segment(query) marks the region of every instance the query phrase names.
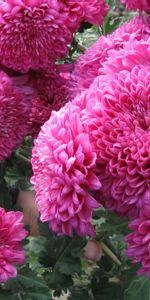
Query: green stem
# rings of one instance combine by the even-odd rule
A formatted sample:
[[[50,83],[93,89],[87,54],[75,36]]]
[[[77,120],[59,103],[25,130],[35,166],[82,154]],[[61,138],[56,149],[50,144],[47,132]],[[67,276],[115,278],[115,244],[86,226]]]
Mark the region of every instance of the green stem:
[[[31,163],[30,159],[29,159],[23,155],[17,152],[14,154],[20,159],[29,164],[31,164]]]
[[[121,262],[117,257],[108,247],[104,242],[101,242],[101,246],[103,251],[104,251],[104,253],[108,255],[111,259],[113,261],[119,266],[121,266]]]

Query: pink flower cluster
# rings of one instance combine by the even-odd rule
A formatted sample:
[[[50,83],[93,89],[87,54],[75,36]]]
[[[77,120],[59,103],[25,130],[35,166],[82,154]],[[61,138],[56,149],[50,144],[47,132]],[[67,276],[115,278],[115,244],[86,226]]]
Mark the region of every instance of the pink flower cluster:
[[[112,77],[97,77],[92,86],[87,96],[90,100],[87,108],[85,122],[87,124],[89,133],[93,148],[97,155],[97,170],[102,186],[100,198],[103,204],[108,208],[117,212],[121,215],[128,215],[132,218],[139,215],[139,211],[142,204],[145,199],[147,193],[150,189],[148,178],[150,177],[148,162],[150,158],[149,147],[150,147],[149,132],[149,128],[150,122],[149,118],[150,68],[150,64],[146,65],[137,65],[131,68],[131,71],[124,70]]]
[[[7,97],[8,102],[12,93],[13,100],[8,106],[6,111],[0,110],[0,117],[2,124],[5,119],[5,113],[11,114],[14,118],[8,119],[9,125],[6,120],[5,128],[2,132],[0,160],[9,156],[14,148],[20,145],[26,134],[36,135],[39,131],[41,126],[50,116],[52,110],[58,110],[68,100],[66,92],[66,80],[57,72],[55,62],[59,59],[65,58],[68,52],[68,48],[72,41],[74,32],[80,27],[81,22],[88,21],[94,24],[101,24],[104,16],[108,10],[108,6],[104,0],[87,1],[85,6],[85,0],[81,1],[69,0],[58,0],[54,1],[48,0],[37,0],[33,1],[25,0],[2,0],[0,3],[0,69],[6,72],[7,80],[13,83],[8,85]],[[5,91],[1,91],[1,97],[5,96]],[[20,105],[16,104],[20,97]],[[7,145],[8,135],[10,138]],[[25,74],[25,78],[20,74]],[[3,100],[4,105],[7,102]],[[22,125],[19,124],[22,119]],[[28,133],[26,128],[28,126]],[[0,127],[3,128],[4,124]]]
[[[88,135],[85,130],[80,120],[80,111],[79,107],[74,106],[74,108],[70,102],[65,107],[58,112],[53,112],[49,121],[44,124],[35,143],[32,156],[32,164],[34,175],[32,179],[36,192],[36,202],[41,215],[41,221],[48,221],[51,229],[59,234],[65,234],[72,236],[73,232],[75,231],[81,236],[88,234],[92,236],[95,233],[91,224],[90,225],[93,209],[99,207],[99,203],[90,195],[90,191],[99,189],[101,185],[98,179],[92,169],[95,164],[96,158],[96,154],[92,150]]]
[[[34,174],[32,180],[35,186],[37,205],[41,214],[41,221],[48,221],[51,229],[59,234],[66,234],[71,236],[75,230],[81,236],[86,234],[93,235],[94,233],[91,223],[93,210],[101,203],[107,208],[116,212],[121,216],[127,216],[131,219],[136,219],[130,226],[134,232],[126,238],[129,247],[127,254],[136,262],[141,262],[142,266],[140,273],[145,272],[150,275],[149,262],[147,256],[149,252],[149,217],[144,212],[150,212],[150,171],[149,167],[150,157],[150,49],[150,19],[146,16],[138,16],[120,28],[110,36],[103,37],[82,56],[78,60],[73,70],[69,84],[71,93],[77,96],[61,110],[52,114],[49,120],[43,126],[35,143],[33,151],[32,164]]]
[[[16,277],[17,273],[17,271],[15,265],[21,264],[24,262],[25,258],[25,254],[23,250],[22,249],[20,242],[27,236],[27,232],[26,231],[23,227],[22,218],[23,220],[23,214],[20,212],[5,212],[5,210],[1,208],[0,209],[0,283],[4,283],[5,282],[10,278]]]
[[[52,110],[59,110],[67,101],[67,89],[66,87],[67,79],[62,78],[60,75],[53,73],[55,74],[44,76],[43,74],[33,73],[29,81],[31,81],[30,84],[34,89],[35,91],[35,96],[32,97],[31,104],[32,105],[30,115],[29,113],[28,128],[28,134],[33,136],[37,135],[39,131],[41,126],[48,120],[51,114]]]
[[[67,82],[70,76],[67,70],[58,67],[57,60],[65,58],[67,54],[74,35],[84,21],[100,26],[108,10],[108,4],[103,0],[0,0],[0,6],[0,135],[0,162],[10,156],[13,150],[21,144],[26,135],[36,136],[43,125],[35,144],[32,161],[34,174],[32,181],[35,185],[37,196],[36,202],[41,213],[41,221],[48,221],[51,228],[59,234],[65,234],[72,236],[75,231],[81,236],[88,234],[94,236],[94,229],[91,223],[93,210],[99,207],[99,202],[92,197],[92,192],[101,189],[101,184],[94,170],[98,154],[93,149],[88,132],[81,119],[81,112],[85,106],[68,104],[58,112],[53,112],[49,120],[52,110],[58,110],[68,101],[67,90]],[[23,228],[22,220],[23,216],[21,212],[6,212],[0,207],[0,283],[6,282],[10,278],[16,277],[17,271],[15,265],[24,263],[25,255],[20,242],[26,237],[27,233]]]
[[[103,16],[108,12],[108,7],[104,0],[86,1],[79,1],[81,2],[70,0],[66,1],[62,0],[53,1],[49,0],[37,0],[33,1],[23,0],[2,0],[0,4],[0,62],[5,66],[24,73],[31,69],[36,70],[43,70],[47,72],[54,68],[55,60],[64,58],[67,54],[68,45],[72,42],[73,34],[79,27],[81,22],[84,20],[88,20],[92,23],[100,25],[102,22]]]
[[[135,1],[131,0],[121,0],[122,3],[126,5],[127,9],[131,10],[135,10],[139,9],[140,11],[144,11],[148,13],[149,15],[150,11],[150,4],[149,0],[133,0]]]
[[[128,249],[126,253],[133,261],[135,263],[141,263],[141,267],[138,271],[138,275],[142,275],[146,273],[149,278],[150,278],[150,249],[149,245],[150,241],[150,217],[148,214],[144,216],[133,221],[129,226],[133,233],[130,233],[125,239],[128,245]]]
[[[23,92],[19,87],[15,86],[11,78],[7,76],[2,70],[0,73],[0,162],[9,156],[10,156],[12,151],[22,143],[23,139],[27,133],[27,126],[28,114],[30,110],[30,102],[29,104],[25,95],[26,91]]]
[[[101,69],[103,64],[108,58],[109,51],[113,49],[118,51],[124,47],[128,41],[136,40],[147,39],[150,33],[150,17],[141,15],[135,17],[130,21],[125,23],[114,32],[110,35],[100,37],[97,42],[88,49],[79,58],[76,62],[70,78],[68,85],[70,99],[74,99],[75,96],[80,93],[85,89],[89,88],[94,79],[101,74]]]

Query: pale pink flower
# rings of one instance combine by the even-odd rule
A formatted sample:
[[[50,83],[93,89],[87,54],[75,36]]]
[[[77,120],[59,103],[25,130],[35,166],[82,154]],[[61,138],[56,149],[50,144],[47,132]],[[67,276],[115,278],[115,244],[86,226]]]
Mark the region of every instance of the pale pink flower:
[[[25,258],[25,254],[23,250],[21,245],[21,241],[27,236],[27,231],[23,228],[23,224],[22,220],[24,215],[20,212],[7,212],[2,208],[0,208],[0,283],[4,283],[5,282],[10,278],[16,277],[17,275],[17,271],[15,265],[21,264],[24,263]]]
[[[95,208],[99,207],[98,202],[91,196],[90,191],[100,189],[101,185],[93,170],[96,160],[96,154],[92,150],[88,135],[81,123],[80,116],[80,108],[68,102],[59,112],[53,112],[50,119],[42,127],[37,139],[35,141],[35,145],[33,149],[32,158],[33,175],[32,182],[34,185],[36,193],[36,202],[41,215],[41,220],[44,222],[48,222],[53,231],[59,234],[64,234],[72,236],[75,231],[81,236],[88,235],[94,235],[94,230],[91,224],[92,213]]]

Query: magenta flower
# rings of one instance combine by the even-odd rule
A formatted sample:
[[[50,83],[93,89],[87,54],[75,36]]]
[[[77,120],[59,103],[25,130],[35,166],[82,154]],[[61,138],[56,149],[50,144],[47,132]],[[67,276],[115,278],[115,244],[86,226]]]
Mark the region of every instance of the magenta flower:
[[[150,217],[147,215],[133,221],[129,226],[130,228],[133,232],[126,236],[125,241],[126,241],[128,245],[128,249],[126,253],[131,260],[135,263],[140,263],[142,267],[138,270],[138,274],[141,275],[146,274],[150,279],[150,246],[149,248],[150,242]]]
[[[21,144],[27,132],[27,123],[29,110],[30,106],[26,97],[24,93],[26,91],[23,92],[13,84],[12,79],[7,76],[4,72],[0,72],[0,161],[10,156],[13,150]]]
[[[107,60],[110,49],[115,49],[116,52],[123,48],[127,41],[146,39],[149,37],[150,31],[150,18],[146,16],[135,16],[131,21],[127,22],[117,29],[113,34],[109,35],[100,37],[97,42],[93,45],[82,55],[78,59],[75,64],[74,70],[72,72],[71,77],[69,83],[70,99],[72,99],[83,90],[87,89],[91,84],[96,77],[101,74],[101,68],[105,60]],[[113,66],[113,62],[112,63]]]
[[[23,250],[22,249],[20,242],[27,236],[27,232],[23,227],[22,218],[23,220],[23,214],[20,212],[5,212],[5,210],[1,208],[0,209],[0,283],[4,283],[5,282],[10,278],[16,277],[17,275],[17,271],[15,265],[21,264],[24,262],[25,258],[25,254]]]
[[[150,40],[149,38],[147,39],[141,39],[140,41],[132,40],[128,42],[124,45],[124,49],[120,49],[119,51],[114,50],[110,50],[109,53],[107,60],[103,63],[103,67],[101,69],[101,73],[107,75],[108,77],[108,73],[111,79],[115,74],[120,72],[124,70],[131,71],[134,66],[136,65],[140,65],[149,64],[150,58],[150,48],[149,46]]]
[[[111,76],[98,76],[88,91],[81,96],[87,104],[82,119],[88,128],[88,130],[93,149],[97,154],[97,165],[95,170],[102,184],[101,192],[98,196],[101,202],[108,208],[117,212],[121,215],[128,215],[132,218],[139,214],[140,209],[147,200],[147,196],[150,192],[149,180],[150,176],[149,162],[150,158],[150,136],[149,132],[150,120],[149,116],[150,114],[150,63],[146,63],[146,57],[144,54],[143,59],[143,65],[132,66],[131,71],[124,70]]]
[[[35,135],[37,135],[39,131],[41,126],[48,120],[51,114],[52,110],[59,110],[67,101],[67,92],[66,85],[67,79],[63,78],[57,74],[52,74],[51,76],[47,76],[42,74],[33,74],[30,79],[28,84],[32,86],[34,88],[35,92],[35,96],[32,97],[32,104],[31,111],[29,116],[28,125],[28,134]]]
[[[135,10],[139,9],[140,11],[144,11],[148,13],[150,13],[150,4],[149,0],[134,0],[136,1],[130,0],[121,0],[122,3],[125,4],[127,9],[131,10]]]
[[[100,26],[102,24],[104,16],[106,15],[109,9],[109,7],[105,0],[81,0],[79,1],[75,0],[71,0],[63,1],[65,0],[60,0],[58,1],[62,4],[60,5],[66,5],[66,11],[68,15],[67,24],[68,27],[75,31],[80,27],[81,22],[85,21],[90,23],[96,25]],[[63,6],[64,10],[65,6]]]
[[[36,70],[44,70],[48,72],[54,68],[54,62],[58,59],[64,58],[68,52],[68,45],[72,42],[73,34],[76,31],[87,14],[87,19],[97,18],[95,22],[101,21],[103,16],[107,10],[107,6],[103,0],[96,1],[93,4],[89,2],[84,13],[83,4],[79,6],[80,12],[75,23],[75,21],[72,15],[72,5],[77,5],[78,1],[63,1],[37,0],[33,1],[25,0],[2,0],[0,4],[0,62],[5,66],[24,73],[31,69]],[[90,18],[89,13],[92,13]]]
[[[98,26],[102,24],[103,20],[103,17],[107,14],[109,7],[104,0],[82,0],[84,12],[84,17],[85,21],[86,21],[92,24],[98,25]]]
[[[101,185],[93,170],[96,160],[96,154],[92,150],[88,135],[82,125],[80,118],[80,108],[69,103],[67,103],[64,108],[57,112],[53,112],[50,119],[43,126],[36,141],[33,149],[32,160],[33,174],[32,182],[34,185],[36,193],[36,202],[41,215],[41,220],[44,222],[48,222],[53,231],[59,234],[65,234],[71,236],[75,230],[80,236],[89,235],[94,235],[94,230],[91,224],[92,213],[95,208],[99,207],[99,203],[90,195],[90,191],[100,189]]]

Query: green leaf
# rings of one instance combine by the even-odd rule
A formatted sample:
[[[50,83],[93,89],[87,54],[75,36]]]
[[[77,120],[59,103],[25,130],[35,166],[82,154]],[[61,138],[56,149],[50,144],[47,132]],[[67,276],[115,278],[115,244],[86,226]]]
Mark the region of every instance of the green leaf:
[[[130,285],[126,290],[124,296],[124,300],[142,300],[140,299],[146,300],[150,300],[150,280],[148,278],[144,277],[139,277],[132,281]]]
[[[62,274],[55,271],[53,272],[47,273],[46,278],[45,276],[46,280],[46,281],[49,287],[54,290],[61,289],[61,290],[65,290],[69,287],[73,285],[73,281],[71,276],[69,275]]]
[[[6,210],[10,210],[11,209],[13,205],[12,202],[13,200],[11,195],[10,190],[7,186],[6,182],[4,178],[5,174],[5,166],[6,168],[5,162],[4,164],[0,164],[0,207],[4,207]]]
[[[11,299],[14,300],[50,300],[51,298],[48,286],[46,284],[43,280],[42,277],[37,276],[34,272],[27,268],[23,268],[25,269],[20,270],[17,277],[8,281],[5,285],[5,289],[4,291],[0,291],[0,299],[3,300]]]
[[[1,290],[0,291],[0,299],[3,300],[10,300],[10,295],[12,300],[14,300],[12,298],[12,294],[11,296],[9,291]]]
[[[69,297],[68,300],[92,300],[92,298],[91,298],[86,290],[83,289],[79,291],[73,291]]]
[[[57,267],[60,273],[61,273],[68,275],[72,275],[70,274],[78,273],[78,275],[81,271],[81,266],[80,259],[77,259],[77,258],[73,260],[72,258],[68,258],[66,259],[62,262],[57,263]]]
[[[51,239],[53,236],[53,234],[50,229],[47,222],[44,223],[39,220],[38,225],[40,233],[42,236],[48,239]]]

